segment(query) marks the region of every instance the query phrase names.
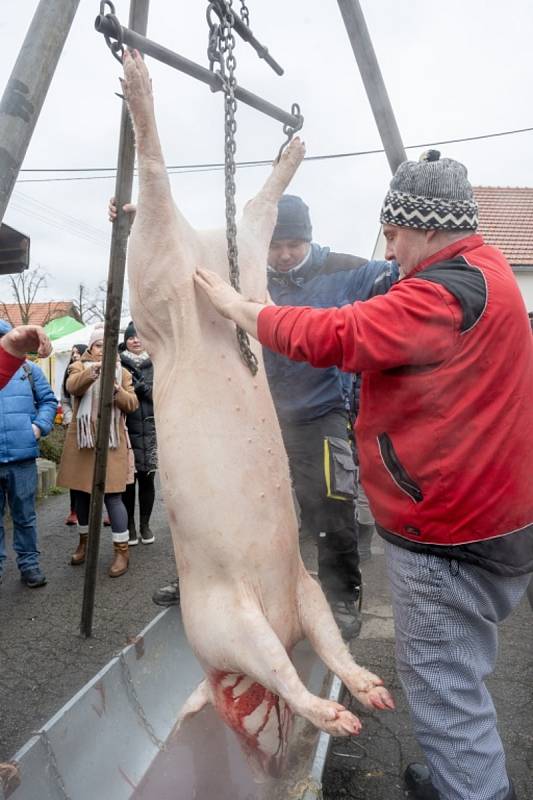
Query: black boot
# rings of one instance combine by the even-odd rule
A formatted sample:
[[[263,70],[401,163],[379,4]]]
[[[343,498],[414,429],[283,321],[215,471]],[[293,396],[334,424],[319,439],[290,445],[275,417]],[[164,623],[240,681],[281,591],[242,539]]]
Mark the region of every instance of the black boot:
[[[155,538],[150,528],[149,523],[149,517],[147,518],[141,516],[140,522],[140,526],[141,542],[144,544],[149,544],[154,542]]]
[[[432,784],[430,776],[429,769],[423,764],[414,762],[408,765],[404,773],[404,780],[406,785],[410,792],[411,796],[417,800],[440,800],[439,794]]]
[[[355,639],[359,634],[362,624],[361,610],[362,600],[362,594],[361,587],[357,587],[351,596],[339,598],[328,597],[328,601],[335,620],[341,633],[342,637],[346,642]]]

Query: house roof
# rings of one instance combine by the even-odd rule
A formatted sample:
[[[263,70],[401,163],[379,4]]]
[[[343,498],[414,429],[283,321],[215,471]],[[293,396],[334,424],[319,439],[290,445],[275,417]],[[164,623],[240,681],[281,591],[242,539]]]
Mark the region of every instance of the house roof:
[[[533,267],[533,187],[472,187],[479,209],[479,230],[487,243],[500,249],[513,267]]]
[[[48,301],[46,302],[39,302],[31,304],[29,318],[29,324],[44,325],[52,319],[60,317],[72,315],[73,305],[72,301]],[[0,318],[10,322],[13,326],[23,324],[19,305],[14,303],[6,303],[0,302]]]

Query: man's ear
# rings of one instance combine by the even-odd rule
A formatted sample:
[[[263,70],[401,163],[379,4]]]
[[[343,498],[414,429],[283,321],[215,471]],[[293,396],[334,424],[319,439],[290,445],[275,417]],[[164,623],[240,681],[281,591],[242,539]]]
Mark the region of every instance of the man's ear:
[[[426,241],[429,243],[433,240],[438,232],[438,231],[434,229],[430,229],[425,231],[426,237]]]

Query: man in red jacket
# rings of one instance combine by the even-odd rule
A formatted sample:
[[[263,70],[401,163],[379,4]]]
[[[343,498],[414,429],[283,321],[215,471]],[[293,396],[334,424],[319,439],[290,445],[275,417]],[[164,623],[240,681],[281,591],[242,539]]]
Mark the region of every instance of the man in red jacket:
[[[51,352],[51,343],[46,333],[42,327],[34,325],[27,325],[14,328],[6,333],[2,338],[0,345],[0,389],[4,387],[22,364],[26,356],[27,351],[36,352],[42,358],[46,358]]]
[[[431,150],[421,162],[404,162],[397,170],[383,204],[381,219],[387,243],[386,258],[398,261],[402,278],[386,295],[332,310],[266,306],[242,298],[213,273],[199,270],[196,279],[218,309],[274,351],[319,367],[332,366],[363,374],[357,433],[362,479],[385,548],[393,598],[398,672],[409,704],[415,733],[429,765],[409,765],[404,778],[415,797],[427,800],[512,800],[517,798],[508,776],[494,708],[484,680],[494,667],[497,650],[497,626],[521,600],[533,568],[533,481],[529,473],[533,444],[533,340],[524,303],[511,270],[501,253],[477,236],[477,208],[464,166]]]

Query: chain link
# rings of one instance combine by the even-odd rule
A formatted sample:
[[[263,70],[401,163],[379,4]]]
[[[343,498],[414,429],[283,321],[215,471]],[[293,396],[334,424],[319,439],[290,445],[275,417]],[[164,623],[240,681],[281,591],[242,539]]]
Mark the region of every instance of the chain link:
[[[123,652],[121,652],[119,658],[121,676],[133,709],[146,732],[153,743],[160,751],[166,751],[167,747],[164,741],[159,738],[145,713],[136,691],[131,675],[129,667]]]
[[[241,0],[241,17],[243,21],[248,27],[250,26],[249,15],[249,10],[246,4],[246,0]]]
[[[216,60],[220,66],[219,73],[224,93],[224,143],[225,165],[225,205],[227,250],[229,265],[229,276],[231,285],[240,293],[240,279],[238,258],[235,194],[236,190],[235,182],[236,164],[235,166],[237,124],[236,119],[237,102],[235,98],[236,79],[235,72],[237,62],[234,54],[235,38],[233,31],[234,19],[232,4],[233,0],[218,0],[217,6],[212,2],[208,9],[208,21],[210,28],[208,54],[211,70]],[[237,326],[236,333],[241,356],[253,375],[258,372],[258,360],[251,349],[249,337],[245,331]],[[219,14],[220,23],[215,24],[210,13],[214,10]],[[218,41],[215,48],[215,37]]]
[[[114,57],[123,65],[124,49],[122,27],[116,15],[114,4],[109,0],[103,0],[100,4],[100,16],[105,16],[107,20],[111,22],[114,28],[113,35],[116,39],[114,43],[108,34],[104,34],[105,41]],[[109,13],[105,15],[106,7],[109,7]]]

